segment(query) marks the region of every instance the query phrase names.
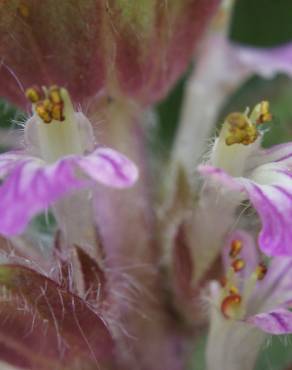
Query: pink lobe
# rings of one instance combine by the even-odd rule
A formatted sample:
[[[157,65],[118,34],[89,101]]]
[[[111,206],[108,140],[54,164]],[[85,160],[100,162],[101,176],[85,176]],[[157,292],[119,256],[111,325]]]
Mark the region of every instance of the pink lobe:
[[[292,333],[292,312],[286,309],[280,308],[269,312],[263,313],[258,314],[250,317],[246,320],[246,322],[257,327],[262,330],[268,333],[277,335],[284,334]]]
[[[134,184],[138,177],[138,171],[135,165],[126,157],[111,149],[105,148],[101,148],[86,156],[68,156],[50,165],[45,165],[39,158],[24,156],[20,154],[10,158],[8,154],[4,154],[2,163],[0,155],[0,172],[6,172],[6,177],[3,183],[0,187],[0,233],[4,235],[14,235],[23,232],[30,220],[41,211],[45,210],[60,198],[77,190],[94,186],[96,182],[109,186],[117,188],[123,188],[128,187]]]
[[[244,188],[240,182],[235,178],[231,176],[226,172],[220,168],[212,166],[213,165],[199,165],[197,169],[201,175],[220,184],[224,186],[229,190],[238,191],[242,191],[245,189]]]
[[[78,164],[83,171],[93,179],[107,186],[119,188],[126,188],[133,185],[138,178],[138,170],[134,163],[125,156],[115,150],[108,148],[99,148],[89,156],[83,157],[78,161]]]
[[[251,202],[259,214],[262,224],[262,229],[259,236],[259,245],[262,251],[268,255],[277,256],[285,255],[288,256],[292,254],[291,244],[292,236],[291,226],[292,212],[292,195],[288,190],[281,186],[275,185],[258,185],[252,182],[247,183],[246,189]]]
[[[271,78],[278,73],[285,73],[290,76],[292,75],[292,43],[288,43],[277,47],[269,48],[256,48],[241,46],[234,44],[232,47],[234,56],[238,63],[248,69],[262,76],[267,78]]]

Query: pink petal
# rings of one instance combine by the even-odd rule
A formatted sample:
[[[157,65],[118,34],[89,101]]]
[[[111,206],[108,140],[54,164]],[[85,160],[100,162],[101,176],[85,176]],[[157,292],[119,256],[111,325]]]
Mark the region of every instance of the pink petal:
[[[266,163],[277,162],[275,163],[281,164],[290,168],[292,167],[292,144],[290,141],[289,143],[285,143],[277,145],[274,146],[268,149],[262,150],[256,153],[256,155],[250,158],[250,163],[252,168],[255,168]]]
[[[15,166],[17,162],[22,162],[24,157],[28,157],[25,152],[21,151],[17,151],[13,152],[9,152],[1,154],[0,159],[0,177],[2,178],[6,176]]]
[[[0,188],[0,200],[1,204],[0,213],[0,232],[4,235],[11,235],[20,233],[24,230],[31,218],[41,211],[46,208],[59,198],[64,195],[69,191],[80,188],[85,186],[85,181],[77,178],[74,173],[74,169],[71,160],[63,160],[46,167],[41,162],[34,158],[25,158],[24,160],[16,162],[13,170]]]
[[[258,213],[262,223],[262,229],[259,236],[259,245],[262,251],[268,255],[278,256],[283,255],[292,255],[292,230],[291,226],[292,214],[292,174],[287,170],[275,169],[275,166],[267,170],[267,175],[272,178],[275,177],[275,184],[269,185],[260,185],[253,181],[246,178],[233,178],[221,169],[207,165],[200,165],[199,172],[205,176],[216,181],[228,190],[236,192],[246,193],[246,197],[252,204]]]
[[[262,229],[259,236],[259,244],[264,253],[275,256],[286,255],[292,255],[292,246],[291,242],[292,238],[292,230],[291,226],[292,214],[292,195],[290,191],[283,186],[275,185],[261,185],[251,182],[246,182],[246,189],[251,202],[259,214],[262,224]]]
[[[256,48],[240,46],[235,44],[231,46],[235,60],[241,65],[260,75],[264,77],[270,78],[279,73],[285,73],[291,76],[292,74],[292,43],[288,43],[279,47],[267,48]]]
[[[286,309],[279,308],[269,312],[263,313],[258,314],[250,317],[245,321],[255,326],[268,333],[273,334],[285,334],[292,333],[292,312]]]
[[[0,213],[0,232],[4,235],[11,235],[21,233],[25,228],[33,216],[45,209],[61,197],[75,190],[92,186],[93,182],[97,181],[112,187],[122,188],[130,186],[135,182],[138,176],[138,171],[135,165],[124,156],[111,149],[104,148],[98,149],[93,153],[87,156],[82,157],[78,156],[69,156],[64,158],[53,164],[45,166],[43,162],[37,158],[31,157],[23,157],[19,160],[19,156],[10,158],[9,154],[0,155],[0,171],[8,175],[0,189],[0,200],[1,204]],[[78,175],[76,170],[80,168],[87,176]]]
[[[255,312],[262,311],[269,311],[275,307],[275,304],[279,305],[283,308],[291,307],[292,289],[292,258],[286,257],[274,257],[268,267],[267,273],[264,279],[260,283],[259,289],[257,289],[256,293],[253,297],[252,306],[256,308]]]
[[[83,171],[93,179],[105,185],[118,188],[124,188],[132,186],[138,178],[138,170],[134,163],[130,161],[127,157],[112,149],[108,148],[99,148],[92,154],[82,158],[78,161],[78,165],[82,168]]]
[[[200,174],[225,186],[228,190],[239,191],[243,191],[244,187],[240,184],[238,180],[229,175],[223,170],[219,168],[209,165],[199,165],[198,168],[197,168]]]

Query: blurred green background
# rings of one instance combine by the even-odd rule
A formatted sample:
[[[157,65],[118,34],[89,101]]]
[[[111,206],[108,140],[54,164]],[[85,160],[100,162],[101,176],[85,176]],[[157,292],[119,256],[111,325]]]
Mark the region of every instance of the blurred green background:
[[[237,0],[233,16],[230,34],[230,38],[234,41],[261,47],[271,46],[292,41],[292,0]],[[288,77],[280,75],[272,80],[264,80],[256,76],[253,77],[231,96],[217,117],[219,117],[235,109],[243,109],[249,105],[253,105],[257,102],[264,99],[270,100],[274,119],[273,127],[266,137],[265,145],[269,146],[276,143],[292,140],[292,82]],[[172,144],[180,114],[180,109],[183,96],[184,86],[188,73],[186,73],[166,99],[157,106],[159,120],[155,135],[156,149],[167,153]],[[284,370],[288,364],[292,363],[292,337],[270,338],[258,358],[257,370]],[[13,126],[12,121],[20,117],[21,113],[4,101],[0,99],[0,128]],[[204,370],[204,337],[196,346],[192,369],[197,370]]]

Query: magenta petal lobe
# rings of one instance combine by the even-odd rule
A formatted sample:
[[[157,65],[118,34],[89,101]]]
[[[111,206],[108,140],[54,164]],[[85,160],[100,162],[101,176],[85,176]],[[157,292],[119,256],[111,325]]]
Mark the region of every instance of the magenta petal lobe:
[[[4,177],[4,181],[0,188],[0,200],[1,204],[0,213],[0,233],[7,236],[18,234],[23,232],[30,220],[37,214],[46,209],[59,199],[75,190],[92,187],[97,181],[108,186],[118,188],[125,188],[133,185],[138,177],[138,171],[136,166],[128,158],[114,150],[107,148],[101,148],[86,156],[67,156],[52,164],[48,165],[38,158],[11,154],[3,154],[0,158],[0,174]]]
[[[54,202],[69,191],[83,187],[86,185],[84,180],[78,179],[75,175],[74,167],[72,164],[72,158],[64,159],[52,165],[46,166],[38,159],[29,157],[19,161],[15,161],[14,168],[10,168],[10,172],[0,189],[0,200],[1,204],[0,213],[0,233],[7,236],[22,233],[31,219],[35,215],[48,207]]]
[[[240,191],[244,190],[244,188],[240,182],[231,176],[226,172],[220,168],[211,165],[205,164],[207,165],[199,165],[198,168],[199,173],[203,176],[226,187],[229,190]]]
[[[246,188],[251,202],[259,214],[262,224],[262,229],[259,236],[259,244],[264,253],[274,256],[286,255],[287,256],[292,254],[291,243],[292,233],[291,228],[292,206],[291,207],[292,194],[284,187],[277,185],[258,185],[250,181]]]
[[[99,148],[89,155],[80,159],[78,163],[84,172],[94,180],[111,187],[121,188],[125,188],[133,185],[138,178],[138,170],[135,164],[125,156],[115,150],[108,148]]]
[[[251,324],[270,334],[277,334],[275,335],[292,333],[292,312],[286,309],[279,308],[272,311],[266,313],[262,313],[249,317],[246,321]]]
[[[291,172],[280,167],[276,169],[272,166],[262,171],[261,176],[264,180],[269,180],[271,184],[260,184],[246,177],[232,177],[222,169],[207,165],[200,165],[198,169],[201,175],[221,185],[221,189],[229,190],[240,193],[247,199],[249,199],[261,219],[262,227],[259,237],[259,245],[262,251],[268,255],[275,256],[287,256],[292,255],[292,249],[291,245],[292,235],[291,227],[292,213],[292,177]]]
[[[236,44],[233,46],[235,57],[240,64],[245,67],[252,71],[256,72],[260,75],[267,78],[271,78],[278,73],[285,73],[291,77],[292,71],[292,43],[288,43],[278,47],[276,47],[259,49],[259,48],[246,47],[237,45]]]

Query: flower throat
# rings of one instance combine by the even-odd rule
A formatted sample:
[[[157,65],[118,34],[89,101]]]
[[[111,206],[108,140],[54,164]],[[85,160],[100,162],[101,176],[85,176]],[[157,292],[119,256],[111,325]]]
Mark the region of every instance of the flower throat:
[[[69,95],[66,89],[55,86],[41,89],[34,87],[27,89],[26,96],[32,104],[32,109],[35,115],[35,124],[40,145],[41,156],[46,162],[51,163],[66,155],[77,154],[83,154],[82,143],[80,139],[80,129],[76,115]]]

